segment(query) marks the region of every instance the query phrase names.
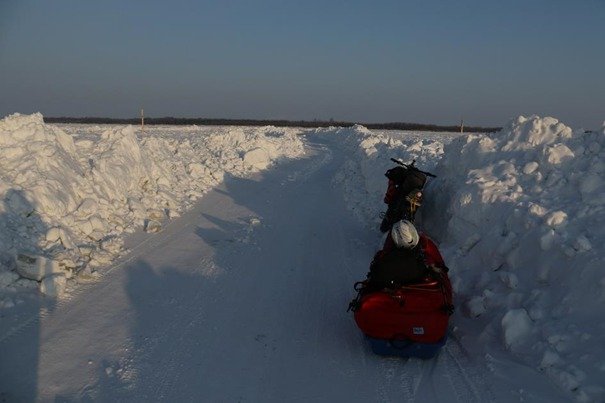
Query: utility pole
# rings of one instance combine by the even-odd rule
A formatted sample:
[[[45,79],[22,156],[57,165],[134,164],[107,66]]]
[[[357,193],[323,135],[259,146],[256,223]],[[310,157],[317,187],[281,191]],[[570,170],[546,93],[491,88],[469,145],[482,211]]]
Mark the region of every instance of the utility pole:
[[[145,132],[144,131],[144,109],[141,109],[141,133]]]
[[[463,134],[464,132],[464,127],[463,120],[461,117],[460,126],[460,133]]]

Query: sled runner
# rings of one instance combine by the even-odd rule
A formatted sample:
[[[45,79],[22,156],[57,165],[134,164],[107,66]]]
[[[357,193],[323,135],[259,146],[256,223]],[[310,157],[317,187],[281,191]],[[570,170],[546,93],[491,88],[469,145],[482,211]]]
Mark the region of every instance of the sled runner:
[[[395,340],[376,339],[365,336],[369,341],[372,350],[375,354],[383,356],[397,356],[405,358],[410,357],[424,359],[429,359],[435,357],[446,343],[447,338],[447,334],[436,343],[418,343],[407,340]]]

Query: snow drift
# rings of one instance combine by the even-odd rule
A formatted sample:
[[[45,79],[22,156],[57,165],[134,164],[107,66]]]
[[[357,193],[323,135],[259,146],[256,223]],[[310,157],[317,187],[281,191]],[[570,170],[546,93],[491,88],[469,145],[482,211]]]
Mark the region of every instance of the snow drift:
[[[605,357],[605,340],[602,321],[605,296],[605,252],[602,245],[605,238],[605,187],[602,180],[605,169],[605,138],[604,133],[575,131],[554,119],[534,116],[514,119],[498,133],[460,137],[448,145],[436,172],[440,179],[428,199],[434,202],[426,212],[426,228],[452,249],[448,261],[456,270],[458,291],[466,301],[466,315],[477,318],[483,329],[479,337],[483,342],[499,334],[505,347],[528,358],[568,390],[575,391],[578,398],[585,401],[591,393],[604,394],[602,381],[605,369],[602,362],[588,356]]]
[[[599,400],[605,396],[603,381],[605,374],[605,325],[602,320],[605,315],[605,249],[605,187],[603,181],[605,166],[605,132],[574,131],[552,117],[515,118],[497,133],[442,137],[425,136],[422,140],[409,136],[400,140],[359,127],[319,132],[341,135],[353,153],[338,177],[344,185],[349,206],[378,232],[378,212],[387,208],[381,203],[387,181],[383,174],[390,166],[388,157],[397,156],[408,162],[415,158],[420,168],[434,172],[438,177],[429,181],[418,225],[438,241],[450,268],[459,308],[453,320],[461,334],[473,346],[499,345],[523,358],[528,364],[538,368],[581,401]]]
[[[94,277],[96,269],[108,264],[123,252],[122,234],[143,227],[150,232],[160,231],[163,220],[176,216],[207,190],[221,181],[226,174],[240,176],[263,169],[283,157],[295,157],[302,154],[303,146],[294,129],[258,128],[215,128],[209,131],[191,127],[176,135],[156,129],[139,136],[132,127],[110,127],[70,126],[71,135],[57,126],[44,124],[41,114],[27,116],[15,114],[0,121],[0,269],[1,306],[12,306],[21,287],[37,287],[44,293],[55,296],[63,293],[67,283]]]

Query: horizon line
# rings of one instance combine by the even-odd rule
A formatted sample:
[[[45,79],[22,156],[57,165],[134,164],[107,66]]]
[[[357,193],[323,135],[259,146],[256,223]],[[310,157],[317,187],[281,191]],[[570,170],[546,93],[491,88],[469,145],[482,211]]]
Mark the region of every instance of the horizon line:
[[[214,118],[199,118],[165,116],[163,117],[143,117],[143,123],[150,125],[160,125],[164,124],[177,125],[184,125],[199,124],[203,125],[248,126],[263,126],[270,125],[280,127],[328,127],[333,126],[350,127],[358,124],[371,129],[398,130],[414,130],[458,132],[462,131],[475,132],[485,132],[498,131],[502,127],[470,126],[465,126],[463,121],[457,125],[440,125],[429,123],[399,122],[358,122],[332,119],[326,120],[313,119],[315,120],[269,119]],[[142,117],[128,118],[118,118],[86,116],[82,117],[57,116],[53,117],[43,117],[45,122],[50,123],[115,124],[141,124]]]

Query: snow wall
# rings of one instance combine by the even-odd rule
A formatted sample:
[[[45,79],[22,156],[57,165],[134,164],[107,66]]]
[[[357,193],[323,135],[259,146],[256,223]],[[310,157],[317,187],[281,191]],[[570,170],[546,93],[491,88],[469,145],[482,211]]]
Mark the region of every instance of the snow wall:
[[[386,186],[385,171],[393,166],[388,157],[397,157],[406,162],[416,159],[418,168],[437,174],[426,186],[425,201],[417,221],[420,228],[438,242],[448,265],[456,293],[457,311],[452,321],[471,346],[494,345],[517,355],[525,363],[541,370],[579,401],[603,401],[605,397],[605,257],[605,128],[598,132],[575,131],[553,118],[532,116],[515,118],[497,133],[441,136],[413,135],[398,140],[384,133],[374,133],[362,127],[316,131],[323,134],[341,136],[351,156],[336,179],[343,184],[348,205],[374,230],[378,232],[378,213],[387,209],[382,200]]]
[[[334,180],[341,184],[349,207],[378,235],[379,212],[386,209],[382,201],[386,184],[385,171],[393,166],[388,157],[397,157],[407,162],[416,159],[419,167],[438,175],[428,183],[417,224],[440,244],[455,286],[457,309],[452,322],[459,336],[484,354],[488,363],[494,347],[517,354],[520,361],[540,369],[579,401],[605,401],[605,307],[605,250],[605,189],[603,181],[605,166],[605,130],[588,133],[573,130],[552,118],[515,118],[499,132],[487,134],[408,133],[398,137],[386,132],[374,132],[360,126],[348,129],[319,129],[314,133],[332,137],[349,158]],[[0,308],[17,304],[22,288],[38,288],[49,295],[60,295],[68,284],[86,280],[123,253],[122,234],[142,227],[151,232],[160,230],[164,221],[179,214],[227,174],[242,176],[268,167],[281,158],[301,156],[304,151],[298,129],[165,127],[141,134],[130,127],[106,127],[45,125],[40,114],[26,116],[15,114],[0,121]]]
[[[160,231],[165,220],[177,216],[206,191],[223,180],[224,174],[243,176],[266,168],[281,158],[301,156],[304,150],[296,129],[258,128],[217,128],[202,133],[195,127],[164,135],[155,129],[149,134],[136,133],[132,126],[110,127],[71,126],[76,133],[69,135],[58,126],[44,124],[42,114],[25,115],[15,114],[0,120],[0,261],[0,309],[20,302],[19,295],[22,288],[38,288],[47,295],[60,296],[70,284],[85,281],[97,275],[96,269],[107,265],[123,253],[123,234],[142,227],[149,232]]]

